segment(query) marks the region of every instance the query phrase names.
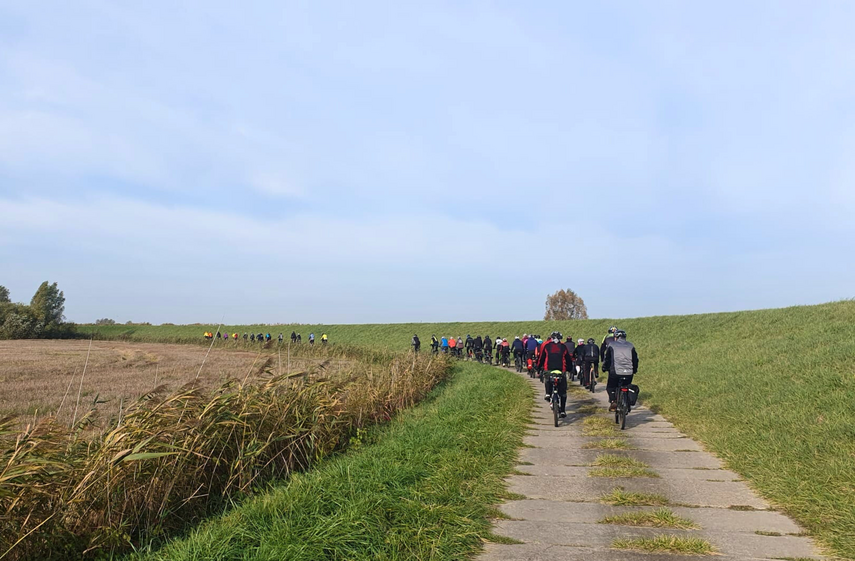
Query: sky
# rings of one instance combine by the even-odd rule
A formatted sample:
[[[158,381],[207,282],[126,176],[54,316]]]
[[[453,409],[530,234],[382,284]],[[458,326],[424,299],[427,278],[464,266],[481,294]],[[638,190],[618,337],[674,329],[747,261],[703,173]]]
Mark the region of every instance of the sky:
[[[0,284],[10,288],[13,301],[28,301],[42,280],[57,282],[65,294],[67,319],[87,323],[106,316],[120,322],[337,323],[517,320],[542,318],[546,294],[569,287],[585,299],[590,317],[630,317],[779,307],[855,297],[855,36],[855,2],[606,1],[250,2],[87,1],[45,3],[0,0]]]

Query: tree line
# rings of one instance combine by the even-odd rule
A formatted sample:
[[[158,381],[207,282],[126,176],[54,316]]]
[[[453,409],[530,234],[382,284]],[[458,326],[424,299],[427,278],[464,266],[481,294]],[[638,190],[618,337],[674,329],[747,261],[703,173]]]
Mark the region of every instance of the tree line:
[[[28,305],[11,301],[9,290],[5,286],[0,286],[0,339],[68,338],[76,336],[75,324],[65,321],[64,310],[65,299],[63,292],[58,287],[56,281],[52,284],[46,281],[41,284]]]

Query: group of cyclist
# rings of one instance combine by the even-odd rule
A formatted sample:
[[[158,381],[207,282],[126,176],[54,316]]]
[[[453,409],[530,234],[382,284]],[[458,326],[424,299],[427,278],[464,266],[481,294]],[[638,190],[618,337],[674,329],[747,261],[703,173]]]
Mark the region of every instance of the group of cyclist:
[[[250,342],[269,343],[273,338],[270,333],[250,333],[244,332],[242,338],[244,342]],[[229,334],[228,332],[222,333],[222,335],[219,330],[215,333],[207,331],[203,334],[206,340],[218,340],[221,338],[227,341],[230,339],[237,341],[241,338],[238,333]],[[292,331],[290,338],[292,343],[297,344],[302,342],[302,338],[301,334]],[[323,345],[327,344],[329,339],[327,334],[323,333],[320,340]],[[310,345],[314,345],[315,341],[315,334],[310,332],[308,340]],[[284,340],[283,333],[279,333],[277,339],[280,346]]]
[[[552,376],[543,376],[543,373],[560,372],[558,379],[558,393],[560,397],[560,417],[566,417],[567,373],[572,381],[579,377],[580,384],[592,390],[600,369],[609,376],[606,387],[610,404],[610,411],[614,411],[616,406],[616,393],[619,387],[630,385],[638,368],[638,356],[634,345],[626,340],[626,332],[612,325],[599,346],[593,338],[573,340],[570,336],[563,341],[561,332],[555,331],[545,340],[534,334],[525,334],[521,337],[517,336],[510,343],[507,338],[497,337],[494,341],[490,336],[464,337],[443,336],[439,338],[434,334],[431,339],[431,352],[448,354],[454,357],[492,364],[495,350],[495,366],[509,367],[512,353],[516,364],[523,364],[539,373],[546,386],[546,401],[550,401],[553,390]],[[414,334],[412,345],[417,353],[420,349],[420,339]]]

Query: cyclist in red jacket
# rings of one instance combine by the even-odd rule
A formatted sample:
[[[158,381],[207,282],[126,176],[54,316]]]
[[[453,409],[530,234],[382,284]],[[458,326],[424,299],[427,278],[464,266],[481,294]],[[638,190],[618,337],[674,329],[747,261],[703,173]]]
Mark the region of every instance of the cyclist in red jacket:
[[[560,398],[560,417],[566,417],[567,381],[565,373],[568,369],[572,367],[572,358],[565,345],[561,343],[562,336],[560,332],[553,332],[549,340],[544,342],[541,347],[538,360],[538,366],[545,372],[546,392],[545,400],[550,402],[552,391],[552,376],[549,374],[554,371],[560,371],[561,373],[558,385],[558,391]]]

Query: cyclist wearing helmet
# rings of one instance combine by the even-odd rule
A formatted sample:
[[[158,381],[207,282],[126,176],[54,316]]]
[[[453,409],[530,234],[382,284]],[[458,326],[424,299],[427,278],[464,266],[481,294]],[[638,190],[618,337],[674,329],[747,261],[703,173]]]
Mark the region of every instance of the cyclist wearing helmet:
[[[638,357],[634,345],[626,340],[626,331],[617,330],[615,338],[608,346],[605,353],[605,357],[601,371],[609,373],[607,387],[610,404],[609,411],[614,411],[616,407],[616,392],[618,387],[631,384],[634,376],[638,369]]]
[[[511,349],[513,352],[513,354],[515,361],[518,357],[521,361],[524,353],[525,352],[523,343],[519,336],[515,336],[514,340],[511,344]]]
[[[560,398],[560,417],[566,417],[567,383],[566,377],[564,373],[572,366],[572,358],[565,345],[561,343],[562,336],[560,332],[553,332],[550,339],[542,345],[538,361],[538,367],[548,373],[554,371],[558,371],[562,372],[559,380],[558,391]],[[548,402],[551,398],[552,390],[552,377],[547,374],[545,388],[546,393],[545,400]]]
[[[582,362],[581,369],[580,379],[585,380],[589,371],[592,371],[598,378],[598,371],[600,351],[593,338],[589,338],[584,346],[579,348],[578,352]],[[590,380],[588,380],[588,385],[590,385]]]
[[[617,332],[617,328],[614,326],[609,327],[608,334],[604,338],[600,346],[600,360],[604,361],[606,349],[609,344],[615,340],[615,333]]]

